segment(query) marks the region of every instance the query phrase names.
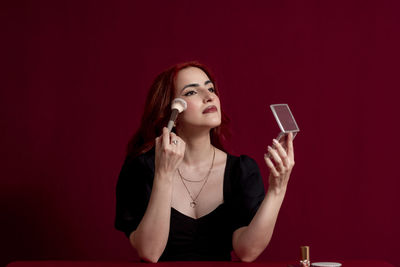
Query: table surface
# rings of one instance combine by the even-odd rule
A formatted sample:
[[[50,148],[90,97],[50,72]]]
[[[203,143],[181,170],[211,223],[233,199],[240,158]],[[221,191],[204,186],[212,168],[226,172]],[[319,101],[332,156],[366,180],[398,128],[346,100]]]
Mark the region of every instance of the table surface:
[[[125,267],[129,266],[142,267],[148,267],[152,264],[141,262],[129,262],[107,261],[16,261],[7,265],[7,267],[78,267]],[[244,267],[248,266],[257,267],[281,267],[296,266],[296,262],[255,262],[251,263],[235,262],[198,262],[160,262],[156,265],[161,267],[174,266],[185,266],[200,267],[204,266],[211,267]],[[385,261],[371,260],[344,260],[342,261],[338,260],[342,265],[344,267],[395,267],[395,266]]]

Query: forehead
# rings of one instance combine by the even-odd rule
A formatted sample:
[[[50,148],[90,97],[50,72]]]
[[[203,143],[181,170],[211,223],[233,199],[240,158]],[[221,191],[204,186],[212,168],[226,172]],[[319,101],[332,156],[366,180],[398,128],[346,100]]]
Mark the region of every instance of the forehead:
[[[176,86],[179,88],[191,83],[195,83],[204,84],[205,81],[209,80],[209,78],[204,71],[196,67],[188,67],[179,71],[176,77]]]

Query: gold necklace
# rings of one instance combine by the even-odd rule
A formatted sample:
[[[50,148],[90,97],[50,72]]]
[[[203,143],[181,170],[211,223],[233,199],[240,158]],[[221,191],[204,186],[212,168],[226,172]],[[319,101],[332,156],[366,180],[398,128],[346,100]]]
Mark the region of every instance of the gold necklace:
[[[178,167],[178,169],[177,169],[179,174],[181,178],[182,179],[188,182],[201,182],[205,180],[208,176],[210,173],[214,163],[215,153],[215,147],[212,148],[214,148],[214,152],[212,162],[212,164],[208,172],[202,179],[198,180],[194,180],[188,179],[184,177],[183,176]]]
[[[192,200],[190,203],[190,207],[195,208],[195,207],[197,204],[197,202],[196,201],[203,189],[208,180],[210,174],[214,164],[215,154],[215,147],[213,147],[214,149],[212,162],[209,170],[205,177],[203,179],[195,181],[187,179],[183,177],[178,168],[178,173],[184,186],[187,191],[189,195]],[[193,197],[184,181],[185,180],[191,182],[200,182],[204,180],[205,180],[199,192],[196,197]]]

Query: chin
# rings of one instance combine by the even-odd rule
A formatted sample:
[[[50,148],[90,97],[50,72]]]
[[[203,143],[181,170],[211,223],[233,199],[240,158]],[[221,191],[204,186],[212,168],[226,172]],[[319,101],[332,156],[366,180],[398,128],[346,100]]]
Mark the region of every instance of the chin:
[[[209,128],[210,130],[217,127],[221,125],[221,124],[220,120],[219,122],[210,122],[200,125],[198,125],[202,128]]]
[[[214,123],[210,123],[210,127],[213,128],[215,128],[221,125],[221,120],[219,120]]]
[[[205,129],[203,128],[208,128],[212,129],[217,127],[221,125],[221,118],[214,117],[216,118],[208,118],[205,120],[201,118],[194,123],[192,123],[188,121],[185,122],[186,126],[185,129],[186,127],[193,128],[191,127],[197,128],[199,127]]]

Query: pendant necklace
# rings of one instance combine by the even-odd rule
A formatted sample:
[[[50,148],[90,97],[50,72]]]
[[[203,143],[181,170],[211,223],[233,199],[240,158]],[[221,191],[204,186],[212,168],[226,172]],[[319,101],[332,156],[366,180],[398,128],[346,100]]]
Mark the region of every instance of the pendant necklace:
[[[192,200],[190,203],[190,207],[195,208],[195,207],[197,204],[197,202],[196,201],[204,187],[207,182],[212,169],[214,164],[215,154],[215,147],[213,147],[214,149],[213,153],[213,157],[212,161],[211,166],[206,175],[203,179],[199,180],[191,180],[183,177],[178,167],[178,173],[185,188],[189,195]],[[185,181],[190,182],[200,182],[204,181],[204,182],[197,196],[193,197],[185,182]]]

